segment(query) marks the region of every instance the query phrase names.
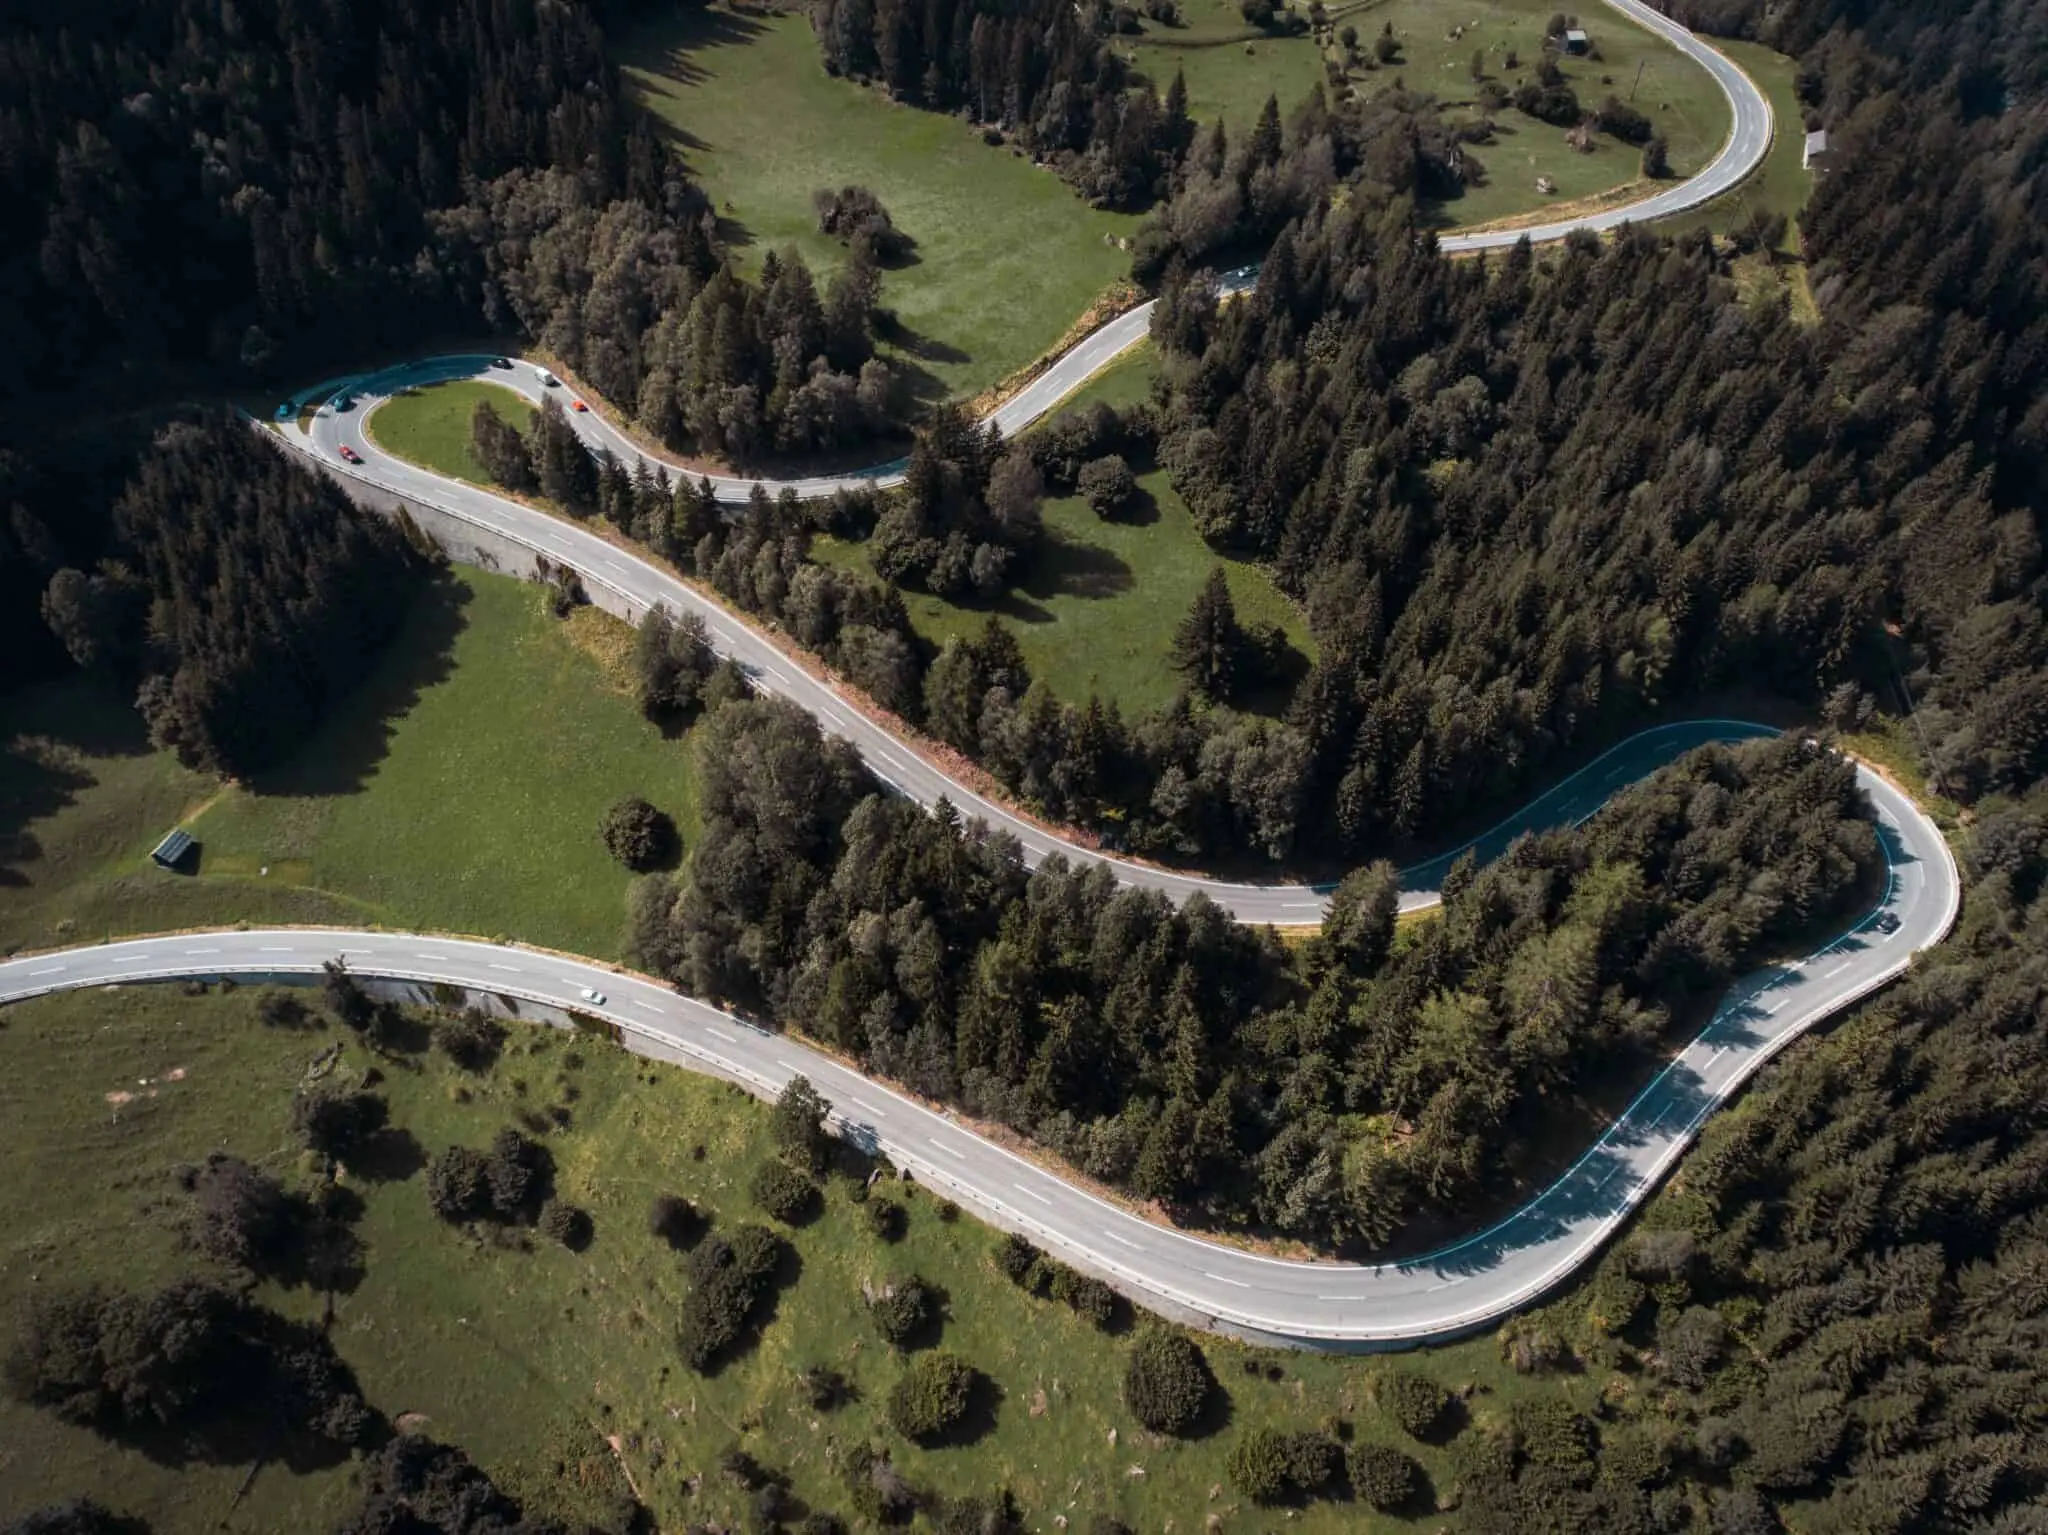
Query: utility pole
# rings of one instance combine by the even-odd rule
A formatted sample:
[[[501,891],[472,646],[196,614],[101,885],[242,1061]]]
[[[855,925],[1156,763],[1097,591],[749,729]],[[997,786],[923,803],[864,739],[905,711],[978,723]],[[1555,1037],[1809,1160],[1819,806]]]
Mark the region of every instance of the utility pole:
[[[1628,99],[1631,103],[1635,98],[1647,60],[1639,61],[1638,71],[1629,93]]]

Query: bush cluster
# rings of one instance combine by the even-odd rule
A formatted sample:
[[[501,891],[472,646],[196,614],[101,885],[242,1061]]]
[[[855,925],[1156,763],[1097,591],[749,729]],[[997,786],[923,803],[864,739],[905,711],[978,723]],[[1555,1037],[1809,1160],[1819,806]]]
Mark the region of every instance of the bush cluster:
[[[784,1242],[767,1228],[747,1224],[726,1235],[712,1235],[700,1243],[685,1260],[684,1273],[689,1287],[678,1317],[677,1343],[682,1358],[694,1371],[707,1372],[742,1339],[760,1307],[772,1292],[774,1277],[786,1251]]]
[[[1182,1436],[1198,1425],[1217,1386],[1202,1351],[1183,1333],[1155,1326],[1142,1333],[1133,1345],[1126,1368],[1123,1389],[1126,1404],[1140,1423],[1155,1432]]]
[[[961,1423],[968,1412],[978,1373],[962,1359],[941,1349],[918,1355],[890,1393],[886,1404],[889,1421],[905,1436],[924,1444],[940,1438]]]

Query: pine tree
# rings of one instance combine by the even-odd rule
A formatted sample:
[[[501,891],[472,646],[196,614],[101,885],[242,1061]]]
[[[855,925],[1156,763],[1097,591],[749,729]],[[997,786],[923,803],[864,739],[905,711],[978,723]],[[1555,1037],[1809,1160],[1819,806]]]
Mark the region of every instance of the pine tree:
[[[1223,567],[1215,566],[1174,634],[1170,654],[1171,664],[1198,694],[1214,702],[1227,701],[1236,683],[1246,640],[1237,618]]]

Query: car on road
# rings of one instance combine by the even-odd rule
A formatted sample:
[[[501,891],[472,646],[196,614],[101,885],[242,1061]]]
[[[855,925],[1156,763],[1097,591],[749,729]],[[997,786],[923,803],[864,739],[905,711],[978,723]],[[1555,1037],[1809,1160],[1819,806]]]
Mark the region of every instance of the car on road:
[[[571,406],[573,410],[580,413],[587,412],[588,408],[585,402],[580,399],[571,399]]]
[[[596,1006],[604,1006],[607,1000],[604,994],[591,988],[586,987],[581,989],[580,994],[581,999]]]
[[[290,401],[285,401],[277,406],[275,413],[275,419],[279,421],[288,421],[293,419],[296,414],[296,405]]]
[[[353,409],[356,403],[354,396],[345,394],[336,399],[334,409],[338,412],[345,412]]]
[[[491,366],[500,369],[510,369],[513,365],[509,357],[499,355],[492,360]]]
[[[1886,911],[1879,915],[1874,924],[1879,931],[1888,934],[1897,931],[1900,925],[1900,919],[1894,912]]]
[[[340,455],[347,463],[358,464],[362,462],[360,454],[353,448],[346,444],[341,444],[338,449]]]
[[[559,379],[550,372],[544,371],[541,375],[541,380],[544,386],[550,388],[558,387],[560,383]]]

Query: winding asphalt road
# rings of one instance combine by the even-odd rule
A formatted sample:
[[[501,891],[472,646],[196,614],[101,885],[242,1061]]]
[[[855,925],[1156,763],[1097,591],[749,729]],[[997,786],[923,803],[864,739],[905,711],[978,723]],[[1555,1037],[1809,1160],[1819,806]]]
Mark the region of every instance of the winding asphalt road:
[[[610,595],[609,606],[635,621],[656,604],[705,618],[715,649],[740,661],[760,689],[790,698],[818,718],[825,729],[851,740],[879,779],[927,805],[946,796],[965,812],[1016,838],[1028,864],[1055,854],[1110,863],[1119,878],[1185,900],[1199,889],[1244,921],[1284,924],[1315,923],[1327,902],[1325,888],[1234,883],[1165,870],[1085,848],[976,793],[866,713],[836,684],[786,652],[749,621],[582,526],[382,453],[367,433],[368,420],[378,403],[409,388],[461,378],[484,377],[533,399],[576,398],[566,385],[548,385],[546,368],[527,360],[474,355],[423,359],[369,375],[332,380],[304,396],[318,405],[305,435],[286,427],[275,435],[289,447],[318,459],[330,472],[441,511],[577,570],[589,587]],[[1668,40],[1711,73],[1731,101],[1734,129],[1718,155],[1703,172],[1632,206],[1534,228],[1450,236],[1440,242],[1446,249],[1471,250],[1560,237],[1574,229],[1598,229],[1696,207],[1737,183],[1761,161],[1771,139],[1771,107],[1756,86],[1723,55],[1638,0],[1606,0],[1615,10]],[[1007,436],[1022,431],[1147,334],[1152,311],[1149,303],[1118,317],[1090,334],[994,412],[991,418]],[[889,485],[900,481],[900,463],[852,475],[820,476],[784,482],[707,476],[721,500],[744,502],[756,487],[816,498],[855,484]],[[680,466],[645,452],[594,409],[567,415],[586,445],[632,466],[643,462],[678,474]],[[1503,837],[1568,818],[1569,803],[1551,798],[1506,823]],[[1636,754],[1666,746],[1671,756],[1704,738],[1679,728],[1624,748]],[[1224,289],[1238,292],[1256,280],[1255,267],[1224,273]]]
[[[420,934],[302,929],[183,933],[0,961],[0,1004],[64,989],[185,977],[305,976],[338,956],[359,974],[456,986],[603,1016],[643,1053],[734,1079],[767,1096],[801,1072],[833,1103],[840,1131],[1005,1228],[1022,1232],[1071,1263],[1102,1276],[1139,1302],[1208,1328],[1266,1340],[1333,1349],[1395,1348],[1446,1339],[1482,1328],[1544,1295],[1600,1248],[1678,1158],[1707,1116],[1793,1038],[1892,979],[1948,930],[1958,910],[1960,881],[1939,830],[1903,795],[1866,769],[1860,776],[1874,807],[1891,875],[1879,906],[1840,937],[1798,962],[1768,968],[1737,983],[1699,1036],[1664,1069],[1564,1175],[1512,1215],[1466,1240],[1414,1260],[1370,1266],[1277,1260],[1149,1223],[792,1039],[768,1033],[644,977],[549,952]],[[1584,783],[1573,795],[1612,792],[1605,783]]]
[[[834,1102],[842,1130],[1007,1228],[1021,1231],[1142,1301],[1210,1328],[1323,1347],[1402,1346],[1469,1333],[1536,1299],[1581,1264],[1651,1190],[1711,1112],[1792,1038],[1902,972],[1914,953],[1944,936],[1959,906],[1959,878],[1939,832],[1903,795],[1864,771],[1892,871],[1881,907],[1814,955],[1736,984],[1710,1024],[1557,1182],[1489,1230],[1425,1257],[1369,1267],[1269,1259],[1148,1223],[793,1040],[766,1033],[646,978],[535,950],[423,935],[321,930],[225,931],[133,940],[0,962],[0,1003],[66,988],[188,976],[304,976],[338,955],[359,972],[401,981],[450,984],[607,1017],[644,1051],[732,1077],[767,1095],[802,1071]],[[1028,863],[1056,853],[1110,863],[1120,879],[1184,899],[1199,889],[1246,922],[1304,923],[1320,918],[1327,892],[1313,887],[1234,884],[1154,868],[1081,848],[983,799],[864,714],[832,683],[789,656],[749,624],[653,566],[583,528],[378,452],[362,428],[377,401],[424,382],[484,375],[537,399],[552,391],[535,363],[467,357],[433,359],[322,386],[308,435],[287,428],[277,438],[336,473],[454,516],[575,569],[634,617],[656,604],[705,615],[717,649],[740,660],[760,688],[792,698],[853,744],[884,783],[929,804],[942,796],[1018,839]],[[1669,215],[1718,197],[1760,164],[1772,135],[1769,103],[1729,60],[1638,0],[1606,3],[1669,41],[1712,73],[1733,106],[1733,133],[1706,171],[1634,205],[1550,224],[1442,237],[1446,251],[1482,250]],[[1697,744],[1764,733],[1743,722],[1697,721],[1656,728],[1622,743],[1468,845],[1489,858],[1521,832],[1585,819],[1614,791]],[[1007,436],[1022,430],[1147,334],[1152,306],[1140,306],[1093,332],[993,414]],[[594,411],[569,416],[586,443],[632,464],[647,456]],[[1426,907],[1456,850],[1404,874],[1403,908]],[[787,482],[803,498],[899,477],[895,463],[859,474]],[[756,480],[714,477],[720,499],[745,500]],[[1226,275],[1225,288],[1243,289],[1255,275],[1246,268]]]

